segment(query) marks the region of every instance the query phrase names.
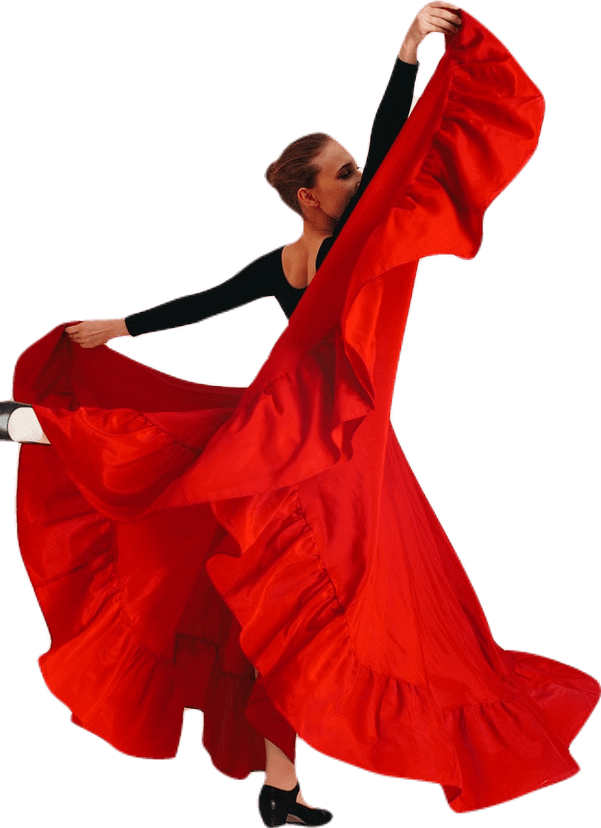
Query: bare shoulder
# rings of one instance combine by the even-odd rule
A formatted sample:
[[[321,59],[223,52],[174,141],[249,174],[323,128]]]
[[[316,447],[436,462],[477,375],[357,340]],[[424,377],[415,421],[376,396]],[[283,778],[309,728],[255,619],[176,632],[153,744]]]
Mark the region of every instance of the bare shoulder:
[[[296,288],[305,288],[310,280],[310,258],[307,250],[300,240],[283,247],[282,253],[282,265],[285,277],[290,284]]]
[[[316,273],[316,259],[323,239],[316,239],[308,243],[302,237],[295,242],[287,245],[282,249],[282,265],[285,278],[294,288],[304,288],[310,283]]]

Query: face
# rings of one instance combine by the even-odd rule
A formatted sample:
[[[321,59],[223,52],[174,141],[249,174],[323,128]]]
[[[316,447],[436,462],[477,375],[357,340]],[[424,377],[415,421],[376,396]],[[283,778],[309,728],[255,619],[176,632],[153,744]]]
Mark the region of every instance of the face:
[[[332,139],[324,147],[314,161],[319,169],[313,188],[299,190],[299,199],[306,213],[313,210],[319,210],[334,224],[338,221],[358,188],[361,180],[361,173],[351,155],[339,143]]]

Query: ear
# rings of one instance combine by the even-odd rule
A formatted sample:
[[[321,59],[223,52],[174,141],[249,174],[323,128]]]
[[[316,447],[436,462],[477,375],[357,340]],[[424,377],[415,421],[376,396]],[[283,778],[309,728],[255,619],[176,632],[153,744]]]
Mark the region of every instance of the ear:
[[[302,187],[297,192],[297,198],[302,210],[304,208],[313,209],[319,207],[319,201],[315,198],[312,189]]]

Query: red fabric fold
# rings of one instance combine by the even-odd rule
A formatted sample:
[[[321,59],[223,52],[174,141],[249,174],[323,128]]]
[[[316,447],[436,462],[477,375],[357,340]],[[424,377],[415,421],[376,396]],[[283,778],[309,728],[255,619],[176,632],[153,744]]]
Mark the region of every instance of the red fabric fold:
[[[246,389],[198,385],[163,375],[103,347],[87,352],[71,344],[60,326],[30,348],[20,359],[15,372],[14,398],[33,404],[52,445],[22,447],[18,496],[19,537],[25,563],[50,629],[53,645],[40,661],[48,687],[72,709],[74,720],[125,752],[153,758],[176,753],[184,706],[205,710],[204,742],[217,768],[237,778],[264,767],[264,735],[293,757],[295,733],[325,753],[379,773],[439,782],[455,812],[484,808],[567,777],[579,770],[567,748],[599,699],[599,683],[580,671],[540,656],[503,650],[494,640],[472,586],[407,463],[390,423],[390,405],[418,259],[441,252],[471,258],[481,245],[483,211],[526,163],[536,147],[544,110],[543,96],[499,41],[464,11],[461,32],[447,39],[447,50],[426,90],[253,383]]]

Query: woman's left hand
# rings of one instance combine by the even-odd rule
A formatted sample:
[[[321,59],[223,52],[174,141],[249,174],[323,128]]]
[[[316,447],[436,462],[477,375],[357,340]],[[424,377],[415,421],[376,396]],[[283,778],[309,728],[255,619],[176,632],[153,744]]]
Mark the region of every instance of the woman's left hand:
[[[113,338],[121,336],[130,335],[124,319],[116,319],[112,320],[93,320],[85,321],[65,328],[67,334],[73,342],[79,345],[83,348],[94,348],[106,343]]]

